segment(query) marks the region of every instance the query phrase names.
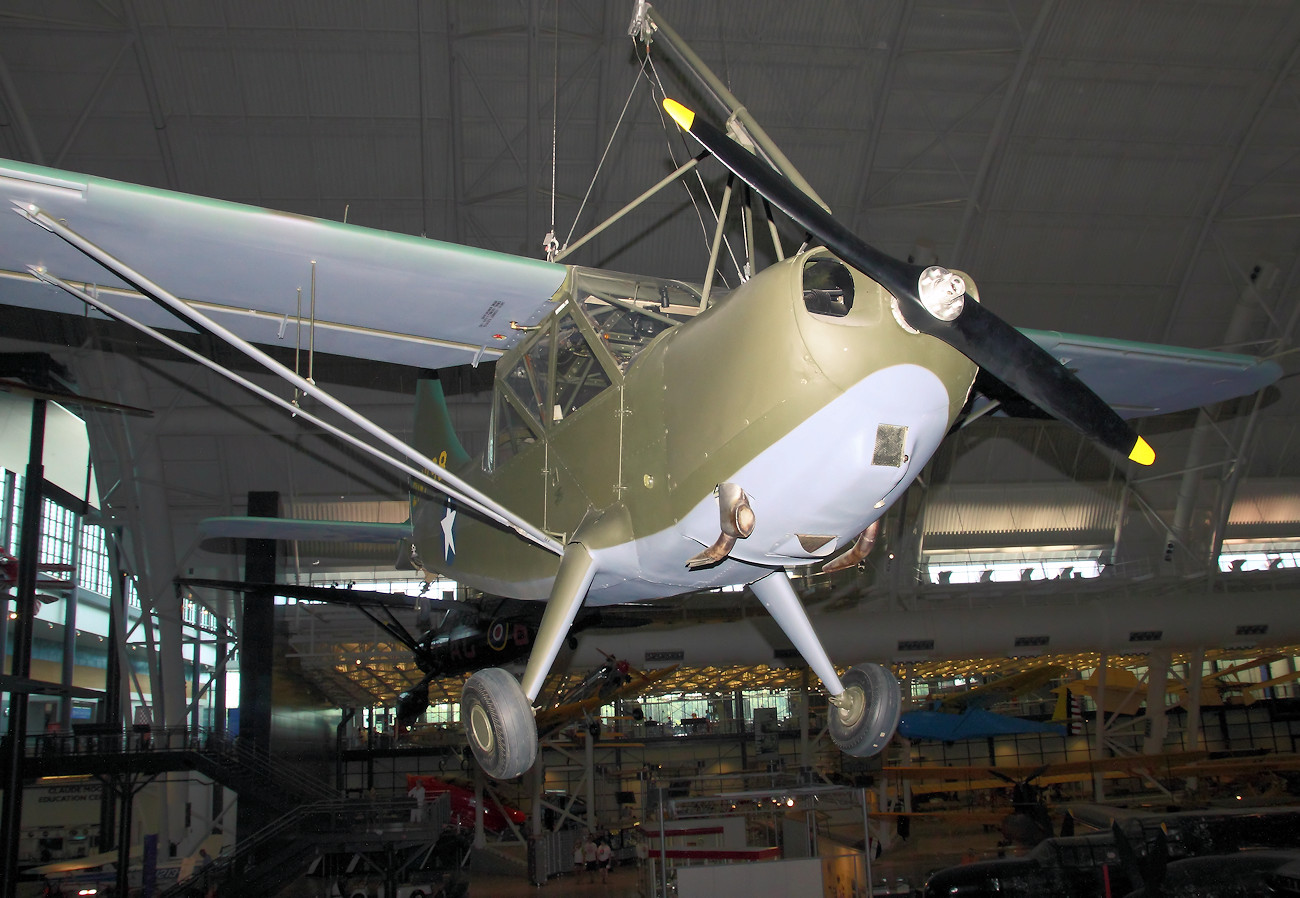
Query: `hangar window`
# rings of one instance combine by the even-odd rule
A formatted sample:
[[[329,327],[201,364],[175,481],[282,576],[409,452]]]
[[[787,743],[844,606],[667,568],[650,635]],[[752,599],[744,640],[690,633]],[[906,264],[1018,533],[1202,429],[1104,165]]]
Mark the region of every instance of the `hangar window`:
[[[1253,540],[1236,539],[1224,541],[1218,560],[1220,571],[1226,573],[1273,571],[1300,567],[1300,540]]]
[[[979,549],[962,552],[947,550],[924,553],[924,567],[929,583],[937,585],[953,585],[996,582],[1006,583],[1031,581],[1092,579],[1101,576],[1108,566],[1104,560],[1109,557],[1104,545],[1061,547],[1021,547],[1002,549]]]

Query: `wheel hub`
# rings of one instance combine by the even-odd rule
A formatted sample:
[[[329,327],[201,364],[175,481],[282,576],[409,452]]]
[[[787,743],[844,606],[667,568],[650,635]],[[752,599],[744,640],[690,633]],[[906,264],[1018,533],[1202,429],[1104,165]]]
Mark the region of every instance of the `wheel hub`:
[[[851,685],[846,688],[844,692],[835,703],[835,712],[838,716],[841,725],[848,729],[853,728],[862,718],[866,710],[867,702],[865,693],[859,685]]]
[[[470,731],[477,746],[482,753],[491,753],[494,742],[494,737],[489,716],[481,705],[474,704],[470,711]]]

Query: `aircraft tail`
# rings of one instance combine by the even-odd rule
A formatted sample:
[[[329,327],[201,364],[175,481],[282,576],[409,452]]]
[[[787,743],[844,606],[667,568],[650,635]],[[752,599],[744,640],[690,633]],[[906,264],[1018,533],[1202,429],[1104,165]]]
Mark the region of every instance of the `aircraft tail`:
[[[419,451],[450,470],[457,470],[469,462],[470,458],[455,433],[441,383],[436,374],[430,378],[420,379],[417,384],[412,445]]]

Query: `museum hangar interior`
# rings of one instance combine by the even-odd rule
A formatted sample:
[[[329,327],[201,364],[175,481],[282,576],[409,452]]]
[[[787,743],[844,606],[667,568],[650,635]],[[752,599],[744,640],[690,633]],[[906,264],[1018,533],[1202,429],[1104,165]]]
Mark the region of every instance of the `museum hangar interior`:
[[[1300,401],[1292,378],[1300,313],[1300,9],[1285,0],[384,5],[159,0],[0,1],[0,462],[3,467],[6,896],[41,887],[42,873],[64,862],[121,887],[138,881],[148,857],[180,879],[207,871],[201,889],[380,895],[422,878],[482,894],[515,880],[579,889],[569,878],[574,841],[608,833],[631,890],[700,890],[731,859],[811,863],[826,894],[918,890],[931,872],[1026,850],[1006,819],[1047,814],[1104,832],[1145,813],[1291,805],[1300,652]],[[899,680],[905,727],[869,759],[842,755],[827,733],[837,707],[751,590],[733,585],[690,591],[580,616],[535,704],[573,707],[541,738],[540,763],[520,778],[486,778],[467,750],[459,698],[468,673],[522,631],[527,642],[541,611],[424,569],[402,537],[355,539],[354,521],[392,527],[396,535],[411,515],[410,476],[314,424],[332,412],[212,333],[171,319],[180,347],[214,362],[210,368],[121,322],[48,299],[61,293],[26,267],[43,268],[24,216],[9,214],[23,184],[79,191],[78,175],[32,175],[34,165],[476,249],[477,285],[491,293],[502,254],[625,273],[657,286],[654,334],[680,321],[667,314],[681,301],[699,308],[797,253],[807,230],[735,182],[660,110],[665,95],[720,126],[729,116],[771,158],[769,138],[839,223],[885,253],[918,265],[945,265],[970,274],[982,305],[1019,328],[1099,338],[1107,398],[1156,451],[1146,468],[977,380],[994,402],[968,407],[905,490],[881,500],[881,525],[863,557],[826,574],[820,569],[857,531],[791,569],[790,581],[835,666],[873,661]],[[377,429],[414,442],[418,384],[436,368],[455,434],[470,456],[503,451],[503,404],[495,359],[511,347],[539,345],[534,321],[490,323],[500,331],[458,357],[439,341],[438,274],[390,278],[382,254],[349,271],[302,256],[296,282],[267,282],[255,248],[223,254],[237,239],[188,243],[159,270],[220,269],[239,290],[223,297],[229,309],[279,309],[249,338]],[[369,314],[400,308],[410,346],[393,359],[328,351],[329,323],[308,309],[333,297]],[[1201,373],[1188,373],[1185,404],[1162,415],[1125,400],[1160,358],[1163,378],[1222,364],[1226,380],[1250,368],[1251,386],[1196,401]],[[688,430],[714,434],[781,360],[746,359],[753,381],[716,404],[677,394]],[[809,491],[841,485],[839,433],[780,473]],[[45,433],[39,554],[21,542],[32,433]],[[978,709],[1033,726],[936,735],[920,712]],[[291,538],[242,538],[244,515],[337,524]],[[641,487],[624,474],[622,441],[584,447],[583,466],[616,469],[618,496]],[[134,292],[108,271],[73,286],[119,300]],[[411,816],[413,785],[431,777],[454,786]],[[293,415],[226,378],[228,372],[296,406]],[[428,708],[399,725],[399,705],[427,688]],[[561,418],[540,412],[522,459]],[[142,232],[139,243],[185,241],[185,228]],[[241,580],[280,584],[284,594],[240,591]],[[355,421],[332,418],[353,439],[377,442]],[[433,850],[446,824],[466,850]],[[1077,364],[1068,337],[1052,351],[1067,369]],[[662,409],[619,409],[633,423]],[[764,492],[747,486],[762,526]]]

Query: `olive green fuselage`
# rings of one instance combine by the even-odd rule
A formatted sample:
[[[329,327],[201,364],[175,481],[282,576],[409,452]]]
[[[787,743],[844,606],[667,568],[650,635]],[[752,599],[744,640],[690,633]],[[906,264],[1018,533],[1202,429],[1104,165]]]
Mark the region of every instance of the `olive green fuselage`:
[[[549,358],[567,353],[577,327],[550,338],[545,321],[536,340],[523,343],[497,363],[498,394],[511,371],[534,374],[531,433],[506,460],[489,455],[455,472],[528,520],[563,542],[578,540],[597,558],[598,573],[587,600],[593,604],[655,597],[757,579],[775,568],[808,564],[829,557],[881,515],[920,471],[966,400],[976,369],[965,357],[935,339],[905,331],[890,310],[891,297],[875,283],[853,271],[850,309],[829,314],[811,311],[804,279],[809,266],[834,257],[816,251],[774,265],[696,315],[658,333],[621,369],[605,360],[609,385],[573,411],[564,402],[572,378],[540,372]],[[523,598],[546,598],[560,558],[436,496],[412,497],[416,547],[426,567],[485,591]],[[736,482],[748,495],[756,519],[753,534],[739,540],[722,563],[692,572],[685,562],[719,535],[718,485]],[[581,317],[582,271],[575,270],[558,298],[554,316]],[[518,375],[510,415],[520,415]],[[572,369],[592,370],[596,360],[584,358]],[[529,349],[549,338],[559,350]],[[598,336],[588,342],[613,347],[615,339]],[[496,431],[504,427],[499,394]]]

